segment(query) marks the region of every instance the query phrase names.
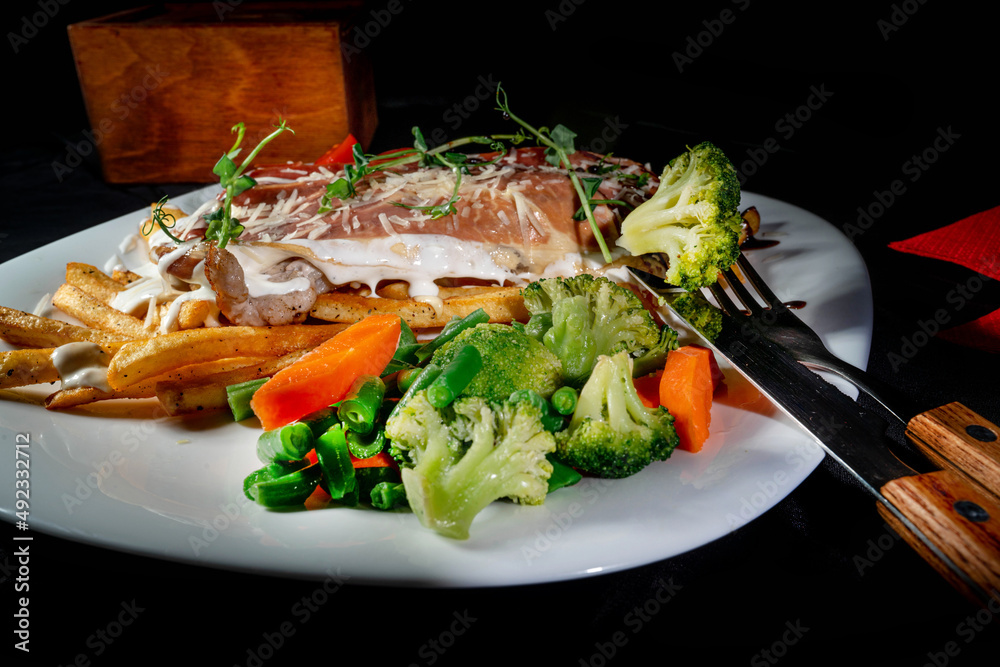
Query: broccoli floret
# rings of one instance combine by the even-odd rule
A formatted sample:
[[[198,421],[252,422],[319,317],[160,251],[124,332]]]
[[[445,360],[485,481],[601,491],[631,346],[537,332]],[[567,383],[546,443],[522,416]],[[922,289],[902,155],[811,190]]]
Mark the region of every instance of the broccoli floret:
[[[662,369],[665,365],[668,353],[678,347],[678,333],[667,326],[661,326],[658,343],[633,359],[633,377],[641,377]]]
[[[712,304],[698,292],[689,292],[678,295],[670,302],[671,308],[709,341],[715,341],[722,329],[723,324],[721,311]]]
[[[579,387],[586,381],[599,356],[610,355],[623,351],[638,356],[667,344],[671,335],[676,341],[676,332],[664,331],[634,292],[603,277],[581,274],[568,278],[546,278],[531,283],[522,290],[525,306],[532,315],[526,327],[529,334],[537,337],[560,358],[566,384]]]
[[[670,161],[662,174],[658,188],[651,198],[629,213],[623,221],[617,244],[633,254],[664,253],[668,261],[666,281],[690,291],[715,283],[719,272],[730,267],[738,258],[741,217],[739,213],[740,187],[735,168],[721,150],[710,142],[703,142]]]
[[[525,504],[540,504],[544,502],[553,468],[546,456],[555,450],[555,436],[543,428],[538,408],[530,403],[489,402],[480,397],[460,397],[445,409],[435,409],[422,391],[417,393],[387,423],[386,432],[399,456],[407,460],[401,467],[402,480],[410,507],[423,525],[449,537],[466,539],[475,516],[495,500],[506,498]]]
[[[546,399],[557,389],[564,384],[562,366],[557,356],[544,345],[518,328],[502,324],[481,324],[462,332],[435,352],[430,362],[444,368],[464,345],[472,345],[481,353],[482,367],[470,383],[460,395],[481,397],[491,401],[502,401],[515,392],[524,389],[532,389]]]
[[[632,380],[633,374],[631,357],[621,352],[611,356],[601,356],[588,381],[581,390],[577,407],[567,428],[557,434],[556,456],[564,462],[580,470],[599,477],[616,478],[628,477],[643,469],[653,461],[666,460],[679,442],[672,415],[661,406],[654,409],[647,408],[639,398]]]

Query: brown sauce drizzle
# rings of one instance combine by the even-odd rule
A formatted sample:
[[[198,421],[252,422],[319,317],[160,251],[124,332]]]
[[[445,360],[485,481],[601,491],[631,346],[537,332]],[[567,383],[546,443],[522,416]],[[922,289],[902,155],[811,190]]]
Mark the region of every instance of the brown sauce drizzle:
[[[750,250],[755,250],[773,247],[779,244],[779,240],[767,239],[760,239],[750,235],[741,246],[741,250],[745,251]]]

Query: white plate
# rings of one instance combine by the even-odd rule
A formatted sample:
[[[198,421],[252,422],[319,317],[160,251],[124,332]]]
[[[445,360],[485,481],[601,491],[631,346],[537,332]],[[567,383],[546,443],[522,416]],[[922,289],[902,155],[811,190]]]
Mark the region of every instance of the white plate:
[[[732,369],[725,368],[728,389],[713,409],[713,433],[701,453],[676,452],[669,461],[654,464],[630,479],[610,481],[590,479],[553,494],[542,507],[495,503],[477,517],[469,541],[452,541],[420,527],[412,513],[341,508],[282,512],[268,511],[246,500],[242,493],[242,478],[257,467],[254,428],[215,417],[192,420],[159,417],[154,401],[133,402],[127,411],[119,401],[71,413],[52,413],[39,406],[13,400],[9,391],[0,399],[1,517],[15,523],[15,442],[31,442],[22,451],[30,456],[29,530],[105,547],[206,566],[302,578],[342,577],[356,583],[449,587],[514,585],[570,579],[642,565],[686,552],[723,536],[761,515],[792,491],[823,459],[819,447],[751,389]],[[800,315],[817,329],[837,355],[863,368],[867,361],[872,331],[871,291],[866,268],[856,250],[834,227],[807,211],[767,197],[745,193],[743,205],[756,205],[762,216],[762,237],[779,241],[776,247],[750,252],[751,259],[781,298],[806,301]],[[137,211],[0,265],[5,305],[29,311],[60,283],[66,261],[82,261],[102,265],[145,213]],[[192,211],[199,192],[174,201]]]

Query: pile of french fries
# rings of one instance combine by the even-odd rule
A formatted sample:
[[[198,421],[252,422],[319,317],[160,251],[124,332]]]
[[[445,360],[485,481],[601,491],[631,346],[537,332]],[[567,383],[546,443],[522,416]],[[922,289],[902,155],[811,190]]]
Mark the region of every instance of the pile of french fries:
[[[64,282],[52,296],[52,305],[80,325],[0,306],[0,338],[18,349],[0,352],[0,390],[59,382],[59,386],[43,400],[47,409],[66,409],[112,399],[157,399],[169,415],[193,414],[227,408],[226,386],[270,376],[294,362],[306,352],[353,323],[375,313],[396,313],[415,330],[439,328],[454,316],[462,317],[482,307],[495,323],[528,319],[518,287],[443,287],[435,303],[410,298],[405,281],[381,285],[376,295],[349,288],[320,295],[311,313],[311,323],[263,327],[216,325],[209,315],[217,311],[209,301],[188,300],[181,303],[175,331],[159,333],[159,323],[170,303],[152,306],[144,319],[112,308],[114,297],[139,276],[119,269],[108,275],[90,264],[68,263]],[[84,341],[98,345],[108,360],[107,381],[112,391],[91,387],[63,387],[51,354],[61,345]]]

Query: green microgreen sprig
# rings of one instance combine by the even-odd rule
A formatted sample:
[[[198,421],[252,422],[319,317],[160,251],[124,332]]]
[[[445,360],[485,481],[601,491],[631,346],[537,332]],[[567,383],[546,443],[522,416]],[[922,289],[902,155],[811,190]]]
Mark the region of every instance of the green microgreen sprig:
[[[231,128],[237,136],[232,148],[218,160],[212,171],[218,177],[225,193],[222,205],[212,213],[203,217],[209,224],[204,237],[208,240],[216,241],[219,248],[225,248],[231,238],[237,237],[244,231],[244,227],[232,215],[232,202],[234,198],[256,185],[256,181],[244,172],[253,160],[267,144],[285,131],[294,132],[287,124],[282,118],[275,130],[261,140],[239,166],[235,165],[235,160],[242,150],[241,146],[245,132],[245,125],[241,122]]]
[[[394,205],[409,209],[429,211],[433,219],[455,213],[455,205],[460,199],[458,194],[461,183],[461,174],[469,174],[469,155],[453,151],[456,147],[473,144],[488,145],[499,155],[489,162],[477,162],[476,166],[491,164],[502,158],[507,153],[506,141],[516,145],[526,138],[524,133],[471,136],[453,140],[430,149],[419,127],[413,126],[412,131],[414,138],[413,147],[378,155],[365,154],[358,143],[353,148],[354,163],[344,166],[345,175],[329,184],[320,202],[319,214],[331,211],[334,200],[345,200],[355,196],[357,183],[374,172],[388,170],[397,166],[417,162],[426,167],[437,166],[451,169],[457,179],[451,198],[441,204],[426,206],[414,206],[398,203]]]
[[[612,257],[594,216],[591,200],[583,182],[570,163],[569,155],[575,152],[574,142],[576,134],[564,126],[559,124],[550,129],[545,127],[535,128],[511,112],[507,100],[506,92],[498,84],[496,96],[499,111],[525,129],[546,147],[546,160],[554,166],[565,169],[582,205],[583,216],[588,220],[606,262],[611,263]],[[591,183],[592,195],[597,189]]]
[[[622,200],[602,199],[593,197],[598,191],[604,179],[593,177],[584,177],[580,179],[583,185],[584,191],[587,197],[587,201],[592,208],[601,205],[617,205],[631,207],[628,203]],[[586,219],[586,213],[583,205],[581,205],[574,214],[573,219],[579,221]]]
[[[148,236],[152,233],[154,225],[158,226],[162,232],[178,245],[183,241],[170,232],[176,222],[176,216],[163,210],[163,206],[167,203],[169,196],[164,196],[158,202],[152,210],[150,219],[145,221],[142,228],[142,232],[144,236]]]

